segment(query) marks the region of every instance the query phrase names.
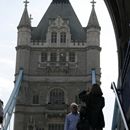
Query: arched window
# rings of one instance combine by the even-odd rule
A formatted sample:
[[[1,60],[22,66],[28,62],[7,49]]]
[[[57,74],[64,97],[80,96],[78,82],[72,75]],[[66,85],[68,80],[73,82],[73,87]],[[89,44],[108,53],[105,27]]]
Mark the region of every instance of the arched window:
[[[64,102],[64,91],[62,89],[56,88],[52,90],[51,89],[50,96],[50,103],[53,104],[63,104]]]
[[[56,43],[57,41],[57,32],[52,32],[51,35],[51,43]]]
[[[65,32],[61,32],[60,35],[60,42],[62,43],[66,43],[66,33]]]

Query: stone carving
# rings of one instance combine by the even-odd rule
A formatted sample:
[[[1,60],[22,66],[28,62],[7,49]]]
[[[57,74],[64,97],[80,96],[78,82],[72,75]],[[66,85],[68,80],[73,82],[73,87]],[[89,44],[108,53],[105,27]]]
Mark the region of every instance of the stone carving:
[[[39,65],[39,69],[40,68],[46,73],[50,73],[48,74],[55,73],[62,73],[67,74],[73,70],[75,71],[77,68],[77,64],[75,63],[71,64],[67,63],[47,63],[49,64],[45,63],[47,64],[43,63],[40,63]]]

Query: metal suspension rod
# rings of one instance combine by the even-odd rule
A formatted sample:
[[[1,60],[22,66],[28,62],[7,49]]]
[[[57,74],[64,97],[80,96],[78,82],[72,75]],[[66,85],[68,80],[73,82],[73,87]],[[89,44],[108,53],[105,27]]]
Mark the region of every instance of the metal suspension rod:
[[[128,46],[125,57],[122,71],[122,79],[126,79],[125,78],[127,71],[128,67],[130,58],[130,41],[129,39]]]
[[[21,84],[21,83],[23,76],[23,71],[24,70],[20,69],[17,79],[15,83],[15,85],[10,97],[4,109],[4,117],[3,126],[2,130],[7,130],[8,126],[9,126],[10,120],[12,116],[12,114],[16,104],[16,100]]]
[[[129,130],[127,122],[123,109],[121,105],[121,103],[117,90],[115,83],[113,82],[111,85],[112,88],[115,94],[116,100],[121,114],[123,122],[124,122],[125,129],[128,130]]]
[[[95,69],[92,69],[92,84],[95,84],[96,82],[96,73]]]

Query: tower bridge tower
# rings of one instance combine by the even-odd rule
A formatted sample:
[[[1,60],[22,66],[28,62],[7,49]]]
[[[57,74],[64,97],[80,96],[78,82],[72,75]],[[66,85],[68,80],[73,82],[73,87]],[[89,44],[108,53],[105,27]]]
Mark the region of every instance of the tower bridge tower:
[[[91,72],[94,68],[96,72],[96,82],[100,84],[100,79],[101,75],[100,68],[100,50],[101,52],[100,43],[100,26],[96,14],[93,1],[92,9],[88,23],[87,27],[82,27],[79,20],[74,11],[69,0],[53,0],[39,23],[37,27],[32,27],[28,13],[27,7],[28,1],[26,0],[25,3],[25,8],[18,27],[18,37],[16,51],[17,51],[16,66],[16,76],[19,69],[22,68],[24,69],[24,76],[23,80],[17,100],[15,112],[14,126],[14,130],[63,130],[64,123],[64,119],[66,114],[69,110],[69,104],[73,102],[78,102],[77,96],[80,91],[91,87],[92,83]]]

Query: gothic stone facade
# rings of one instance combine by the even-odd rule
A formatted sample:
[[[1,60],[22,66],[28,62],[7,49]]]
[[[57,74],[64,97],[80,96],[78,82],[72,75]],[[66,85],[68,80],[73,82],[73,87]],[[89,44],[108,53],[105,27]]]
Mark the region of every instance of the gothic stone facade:
[[[82,90],[87,89],[92,85],[91,73],[92,69],[96,69],[96,81],[100,84],[100,39],[100,27],[96,15],[95,10],[93,6],[89,21],[87,27],[82,27],[69,1],[64,1],[60,2],[55,0],[50,5],[48,9],[37,27],[32,27],[31,25],[29,15],[28,17],[27,4],[25,7],[22,17],[18,26],[18,40],[16,50],[17,50],[16,69],[16,77],[21,66],[24,70],[24,75],[17,102],[15,111],[14,130],[63,130],[64,124],[64,120],[65,116],[69,111],[69,105],[73,102],[79,103],[78,97],[78,93]]]

